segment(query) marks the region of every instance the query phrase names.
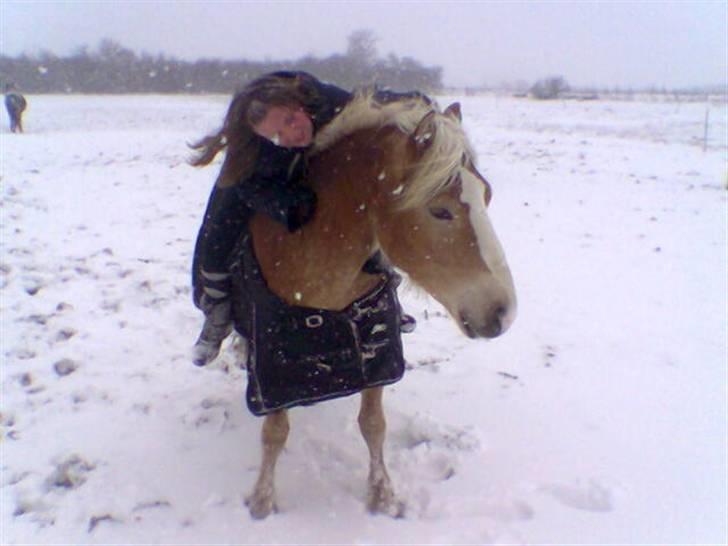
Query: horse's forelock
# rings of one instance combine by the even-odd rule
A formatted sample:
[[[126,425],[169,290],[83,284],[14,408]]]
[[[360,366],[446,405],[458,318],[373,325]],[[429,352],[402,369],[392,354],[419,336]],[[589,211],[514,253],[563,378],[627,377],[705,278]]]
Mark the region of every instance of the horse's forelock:
[[[402,193],[400,205],[403,209],[416,207],[430,200],[435,196],[448,188],[456,180],[458,171],[463,168],[465,157],[469,158],[474,162],[475,158],[472,148],[459,122],[448,116],[438,113],[432,120],[435,125],[433,140],[423,157],[419,160],[410,173],[406,191]]]

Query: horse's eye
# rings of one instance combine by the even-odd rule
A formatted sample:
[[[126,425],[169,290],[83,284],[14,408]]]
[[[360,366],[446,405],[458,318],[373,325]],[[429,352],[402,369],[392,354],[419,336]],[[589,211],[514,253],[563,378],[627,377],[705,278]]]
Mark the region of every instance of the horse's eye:
[[[444,220],[449,221],[454,219],[453,214],[447,209],[443,207],[431,207],[429,210],[432,216],[439,220]]]

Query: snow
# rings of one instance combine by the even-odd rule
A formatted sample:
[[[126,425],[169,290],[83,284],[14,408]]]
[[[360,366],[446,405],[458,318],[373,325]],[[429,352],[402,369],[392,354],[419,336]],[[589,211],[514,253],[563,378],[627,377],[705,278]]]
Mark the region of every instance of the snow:
[[[508,333],[491,342],[466,340],[439,304],[411,289],[401,291],[406,310],[418,318],[418,329],[404,338],[409,369],[401,382],[385,390],[388,428],[386,460],[398,494],[408,503],[405,519],[368,515],[364,509],[368,455],[356,423],[358,396],[291,411],[292,431],[276,472],[280,512],[261,522],[251,520],[242,499],[251,491],[260,460],[259,421],[244,408],[245,375],[235,367],[230,346],[213,366],[198,370],[188,358],[202,318],[189,299],[189,267],[194,238],[218,165],[198,170],[186,164],[189,143],[218,127],[227,108],[227,96],[30,96],[23,135],[9,134],[5,116],[0,137],[0,291],[1,417],[0,543],[10,544],[727,544],[727,473],[727,154],[727,105],[652,101],[536,102],[495,96],[461,97],[464,119],[483,172],[495,189],[489,212],[510,264],[519,298],[519,315]],[[702,150],[706,106],[711,110],[708,147]]]

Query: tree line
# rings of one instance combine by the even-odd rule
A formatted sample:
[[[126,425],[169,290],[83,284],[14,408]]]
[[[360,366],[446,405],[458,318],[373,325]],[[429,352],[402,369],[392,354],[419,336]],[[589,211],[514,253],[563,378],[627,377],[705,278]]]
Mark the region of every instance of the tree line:
[[[163,55],[138,54],[111,39],[103,39],[94,51],[84,46],[68,56],[60,57],[46,51],[34,56],[24,55],[13,57],[0,55],[0,81],[4,87],[8,84],[22,92],[31,93],[232,93],[259,75],[276,70],[304,70],[318,77],[347,89],[374,84],[398,90],[419,90],[429,93],[435,93],[442,89],[442,68],[438,66],[425,66],[411,57],[401,57],[391,54],[384,58],[377,56],[374,34],[364,29],[349,35],[347,52],[322,58],[307,56],[294,61],[264,61],[204,59],[190,62]]]

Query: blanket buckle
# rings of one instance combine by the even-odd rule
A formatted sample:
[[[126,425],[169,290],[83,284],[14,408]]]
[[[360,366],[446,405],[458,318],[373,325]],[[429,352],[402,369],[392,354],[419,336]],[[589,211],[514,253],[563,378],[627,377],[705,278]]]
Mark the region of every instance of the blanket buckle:
[[[313,314],[315,315],[310,315],[305,318],[304,322],[307,327],[313,329],[318,328],[322,326],[324,322],[324,320],[322,316],[318,314]]]

